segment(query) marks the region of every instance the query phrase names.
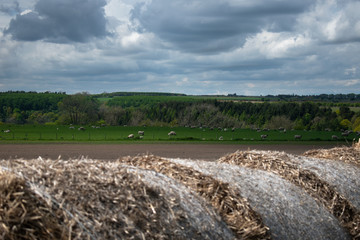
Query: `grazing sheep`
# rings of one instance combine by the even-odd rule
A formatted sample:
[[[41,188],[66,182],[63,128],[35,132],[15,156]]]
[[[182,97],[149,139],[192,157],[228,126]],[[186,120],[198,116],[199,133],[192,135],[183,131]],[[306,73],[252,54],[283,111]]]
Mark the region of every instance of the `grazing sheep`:
[[[168,134],[168,136],[171,136],[176,135],[176,132],[174,131],[170,131]]]
[[[345,137],[349,136],[350,133],[347,131],[346,131],[341,134],[341,135]]]
[[[129,137],[127,138],[131,138],[129,139],[134,138],[134,134],[131,134],[127,136]]]
[[[78,130],[80,131],[84,131],[86,129],[83,127],[79,127]]]
[[[338,136],[336,135],[332,135],[332,140],[338,140]]]
[[[8,133],[12,132],[8,129],[3,131],[5,132],[3,133]]]
[[[224,140],[222,135],[221,137],[220,135],[219,139],[220,141]]]
[[[75,127],[74,126],[70,126],[69,129],[75,129]]]
[[[262,140],[263,139],[265,139],[269,136],[267,135],[261,135]]]
[[[138,131],[138,135],[143,136],[144,136],[144,131]]]
[[[303,137],[300,135],[294,135],[294,138],[297,139],[301,139]]]

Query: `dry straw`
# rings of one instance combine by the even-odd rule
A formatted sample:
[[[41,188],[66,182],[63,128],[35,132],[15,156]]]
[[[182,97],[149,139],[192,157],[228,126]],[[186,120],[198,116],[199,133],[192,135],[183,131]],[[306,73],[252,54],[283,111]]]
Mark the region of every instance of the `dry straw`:
[[[212,206],[217,209],[224,220],[234,232],[238,238],[245,239],[270,239],[269,229],[263,223],[261,218],[249,205],[246,199],[241,196],[238,192],[229,186],[229,184],[221,182],[209,176],[203,174],[191,168],[183,166],[155,156],[139,156],[134,158],[129,157],[121,159],[124,163],[139,167],[146,169],[150,169],[162,173],[179,181],[198,193],[204,198],[211,203]]]
[[[328,149],[320,149],[310,150],[304,153],[303,155],[309,157],[313,157],[332,160],[336,160],[354,164],[360,167],[360,138],[358,142],[353,144],[353,146],[349,147],[339,147]]]
[[[348,229],[353,239],[360,239],[360,212],[342,195],[338,192],[334,186],[320,178],[317,174],[308,169],[303,169],[294,156],[278,152],[252,151],[239,151],[232,154],[227,155],[219,159],[219,162],[224,163],[229,163],[241,166],[268,171],[276,174],[305,190],[310,195],[329,210],[340,222],[344,228]],[[353,159],[357,157],[348,155],[346,159]],[[360,190],[356,188],[357,194],[358,194]]]
[[[238,166],[232,164],[189,160],[181,159],[170,159],[171,161],[189,167],[220,180],[230,184],[232,188],[237,189],[248,201],[251,207],[261,215],[264,222],[270,229],[271,237],[275,239],[298,239],[301,235],[301,239],[316,239],[320,240],[339,239],[350,239],[349,235],[339,224],[338,220],[303,190],[286,180],[273,173],[261,170]]]
[[[123,165],[120,161],[101,161],[86,159],[72,160],[68,161],[35,159],[37,160],[20,160],[4,161],[0,163],[11,171],[28,179],[28,183],[34,186],[32,193],[38,192],[34,200],[39,199],[44,203],[46,209],[53,214],[50,210],[57,207],[65,217],[54,219],[63,224],[59,225],[68,233],[69,239],[208,239],[230,239],[234,238],[230,230],[213,209],[208,206],[207,202],[198,197],[192,195],[187,188],[179,184],[172,179],[152,171],[147,171]],[[1,226],[9,230],[9,237],[16,232],[9,222],[1,221]],[[53,225],[43,225],[44,232],[55,232]],[[27,229],[32,233],[37,233],[36,228],[21,225],[22,232]],[[39,234],[22,239],[38,239],[44,236]],[[57,237],[45,237],[42,239],[62,239]],[[0,212],[5,212],[8,207],[2,206]],[[7,186],[5,191],[10,191],[13,186]],[[14,221],[22,222],[22,218],[15,218]],[[19,176],[15,179],[21,179],[25,183],[24,179]],[[20,239],[15,237],[7,239]],[[47,196],[52,196],[52,200]]]
[[[303,237],[322,239],[345,239],[350,237],[339,224],[347,229],[353,239],[360,239],[359,188],[359,177],[360,142],[349,148],[339,148],[308,152],[302,157],[276,152],[253,151],[237,152],[224,156],[217,162],[210,162],[175,159],[166,159],[150,155],[124,158],[112,161],[102,161],[83,158],[70,160],[20,159],[0,161],[0,238],[9,240],[22,239],[192,239],[283,239]]]
[[[57,209],[52,208],[48,205],[40,198],[34,194],[34,193],[26,183],[24,179],[17,176],[11,173],[0,170],[0,238],[3,239],[13,240],[18,239],[68,239],[68,232],[62,222],[63,216],[62,212]]]

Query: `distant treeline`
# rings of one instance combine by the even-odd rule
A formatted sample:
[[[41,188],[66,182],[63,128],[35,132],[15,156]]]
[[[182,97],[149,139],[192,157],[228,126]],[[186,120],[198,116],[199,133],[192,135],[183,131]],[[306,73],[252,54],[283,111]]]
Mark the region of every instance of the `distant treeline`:
[[[348,94],[330,94],[310,95],[279,95],[275,96],[271,95],[266,96],[265,99],[277,101],[306,101],[327,102],[337,103],[342,102],[360,102],[360,94],[357,94],[352,93]]]
[[[324,101],[300,101],[290,100],[294,95],[278,95],[288,101],[232,101],[214,97],[188,96],[183,94],[133,93],[125,93],[119,92],[93,95],[85,93],[70,95],[60,92],[53,93],[49,92],[42,93],[30,92],[2,92],[0,96],[0,120],[4,123],[27,124],[80,124],[135,125],[162,126],[192,126],[254,128],[265,128],[276,129],[280,128],[293,129],[336,130],[345,129],[360,131],[360,111],[357,110],[360,106],[355,100],[341,102],[340,99],[357,99],[360,95],[350,94],[344,95],[339,93],[338,102]],[[324,94],[311,97],[324,99],[326,95],[328,100],[331,95]]]
[[[110,98],[120,96],[186,96],[185,94],[175,93],[170,93],[152,92],[114,92],[110,93],[106,93],[96,94],[92,96],[99,98],[105,98],[103,97]]]

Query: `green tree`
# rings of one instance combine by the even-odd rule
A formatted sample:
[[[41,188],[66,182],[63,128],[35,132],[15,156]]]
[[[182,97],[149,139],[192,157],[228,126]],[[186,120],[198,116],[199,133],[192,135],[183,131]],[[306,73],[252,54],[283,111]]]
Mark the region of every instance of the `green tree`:
[[[350,121],[347,119],[343,119],[340,123],[341,126],[347,129],[351,128],[351,124],[352,125]]]
[[[64,117],[62,121],[67,121],[72,124],[87,124],[92,122],[96,122],[98,119],[98,113],[99,103],[97,100],[86,93],[79,93],[74,95],[69,95],[62,100],[59,104],[59,108]]]
[[[274,129],[284,128],[287,129],[291,129],[294,127],[294,123],[289,119],[289,117],[283,115],[281,116],[273,116],[270,120],[266,125],[267,128]]]

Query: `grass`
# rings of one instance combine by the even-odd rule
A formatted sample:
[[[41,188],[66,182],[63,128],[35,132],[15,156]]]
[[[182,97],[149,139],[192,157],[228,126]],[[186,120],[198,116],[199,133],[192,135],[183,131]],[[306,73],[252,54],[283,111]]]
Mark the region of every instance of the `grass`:
[[[259,132],[249,129],[224,130],[216,129],[212,130],[208,128],[194,128],[176,127],[172,128],[168,127],[142,127],[120,126],[109,126],[97,128],[90,126],[84,126],[85,130],[78,130],[80,126],[74,126],[73,130],[69,126],[59,125],[14,125],[4,124],[0,126],[0,143],[17,142],[85,142],[91,143],[124,142],[128,143],[153,142],[193,142],[236,143],[280,143],[290,143],[350,141],[357,136],[353,134],[346,138],[342,137],[340,132],[310,131],[303,131],[295,130],[284,133],[276,130],[264,131]],[[302,140],[295,140],[293,135],[302,135]],[[177,136],[168,136],[169,131],[175,131]],[[143,138],[138,135],[138,131],[145,131]],[[337,135],[339,140],[332,140],[332,135]],[[269,135],[266,139],[260,139],[263,134]],[[129,134],[134,134],[134,138],[128,139]],[[9,129],[11,132],[4,132]]]

